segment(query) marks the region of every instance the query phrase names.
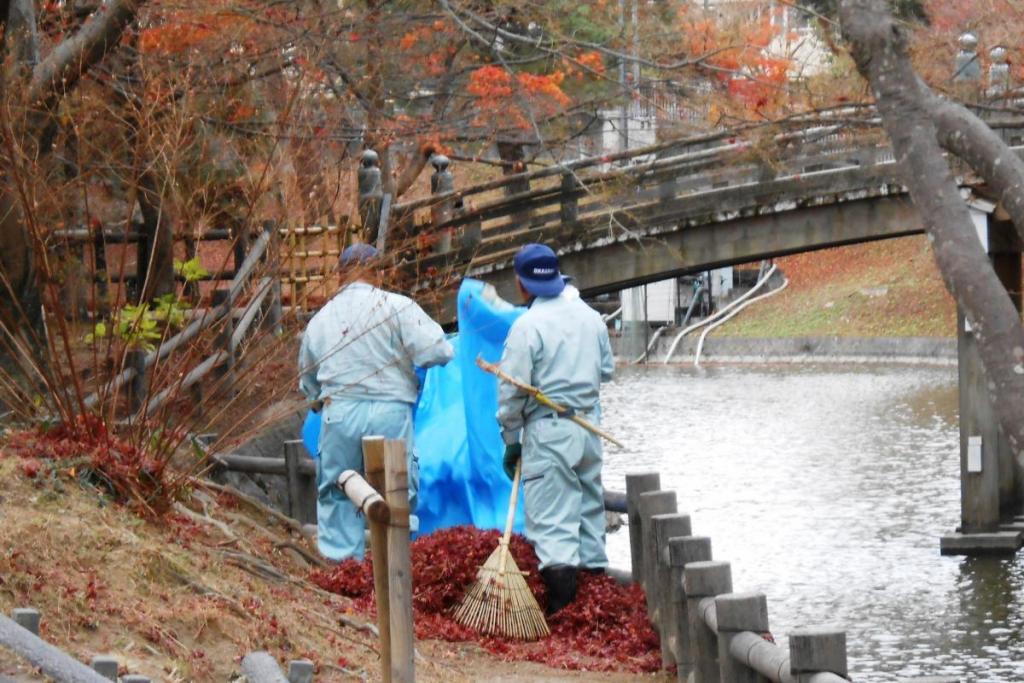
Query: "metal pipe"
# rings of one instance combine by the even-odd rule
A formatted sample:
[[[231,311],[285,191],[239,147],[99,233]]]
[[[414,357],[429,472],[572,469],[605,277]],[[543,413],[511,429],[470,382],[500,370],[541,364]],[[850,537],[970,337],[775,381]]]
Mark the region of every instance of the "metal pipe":
[[[643,362],[648,356],[660,337],[669,327],[668,325],[664,325],[656,330],[646,347],[645,351],[631,363],[636,364]]]
[[[673,341],[663,362],[664,364],[668,364],[679,343],[685,335],[692,331],[716,321],[754,294],[757,290],[767,282],[772,273],[778,268],[774,264],[766,276],[747,292],[714,314],[699,322],[682,330]]]
[[[695,352],[694,367],[699,367],[699,360],[704,341],[709,332],[723,324],[750,305],[758,301],[771,297],[785,289],[789,283],[787,278],[779,287],[747,301],[741,305],[735,308],[727,315],[706,328],[703,332],[700,338]],[[773,271],[769,271],[769,273],[762,282],[766,281]]]
[[[602,316],[602,321],[606,323],[611,321],[615,319],[621,315],[623,308],[621,305],[620,307],[611,313],[606,315]]]

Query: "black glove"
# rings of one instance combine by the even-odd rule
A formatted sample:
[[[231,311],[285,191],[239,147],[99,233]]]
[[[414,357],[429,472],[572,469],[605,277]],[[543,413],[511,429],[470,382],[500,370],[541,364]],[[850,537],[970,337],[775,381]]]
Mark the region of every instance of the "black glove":
[[[521,457],[522,451],[522,446],[519,442],[506,445],[503,461],[503,467],[504,471],[510,480],[514,480],[516,466]]]

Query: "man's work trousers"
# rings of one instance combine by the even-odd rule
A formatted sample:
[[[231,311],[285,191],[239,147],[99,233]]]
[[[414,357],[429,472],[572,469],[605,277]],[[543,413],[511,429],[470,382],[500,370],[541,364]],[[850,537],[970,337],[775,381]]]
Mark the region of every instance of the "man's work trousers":
[[[408,456],[410,511],[415,512],[418,483],[418,464],[413,451],[413,420],[412,405],[402,402],[334,400],[324,408],[320,437],[317,476],[318,497],[317,501],[318,549],[326,559],[337,561],[349,558],[362,559],[365,551],[364,519],[362,515],[337,485],[340,474],[349,468],[363,474],[362,438],[366,436],[380,436],[390,439],[401,439],[406,441]]]
[[[567,419],[540,417],[532,420],[525,425],[522,460],[522,476],[527,538],[531,541],[540,561],[540,569],[559,564],[587,568],[607,568],[608,562],[605,547],[605,516],[601,478],[602,450],[600,438]],[[595,424],[599,423],[597,411],[581,416]]]

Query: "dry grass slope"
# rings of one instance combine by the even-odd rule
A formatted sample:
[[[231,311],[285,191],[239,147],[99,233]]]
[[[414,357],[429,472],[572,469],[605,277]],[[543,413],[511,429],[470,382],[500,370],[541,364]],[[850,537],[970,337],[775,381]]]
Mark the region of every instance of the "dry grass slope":
[[[926,239],[922,235],[802,254],[776,259],[790,281],[789,287],[777,296],[754,305],[715,331],[718,335],[756,338],[811,336],[880,337],[947,337],[956,334],[956,307],[940,278]]]

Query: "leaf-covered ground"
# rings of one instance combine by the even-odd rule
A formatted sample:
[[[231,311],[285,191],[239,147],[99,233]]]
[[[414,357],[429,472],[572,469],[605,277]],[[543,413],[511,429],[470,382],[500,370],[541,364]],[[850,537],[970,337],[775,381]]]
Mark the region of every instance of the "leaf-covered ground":
[[[790,281],[788,288],[776,296],[752,305],[713,333],[722,336],[751,337],[841,336],[850,337],[944,337],[956,335],[956,307],[942,282],[925,236],[916,236],[801,254],[777,259],[776,263]]]
[[[25,458],[0,448],[0,612],[7,614],[14,607],[33,606],[43,612],[42,636],[86,663],[96,654],[116,655],[127,673],[141,673],[156,681],[229,681],[239,675],[242,655],[263,648],[281,661],[305,657],[317,663],[317,681],[378,680],[379,663],[375,636],[357,626],[374,622],[366,604],[326,591],[310,581],[312,546],[289,526],[233,496],[201,487],[193,488],[191,497],[160,521],[146,521],[81,480],[81,472],[65,463],[42,459],[30,474],[22,470]],[[567,671],[484,651],[478,643],[441,641],[444,634],[432,635],[429,624],[420,624],[416,680],[429,681],[670,680],[656,675]],[[17,659],[0,651],[0,675],[31,681],[39,679]]]

